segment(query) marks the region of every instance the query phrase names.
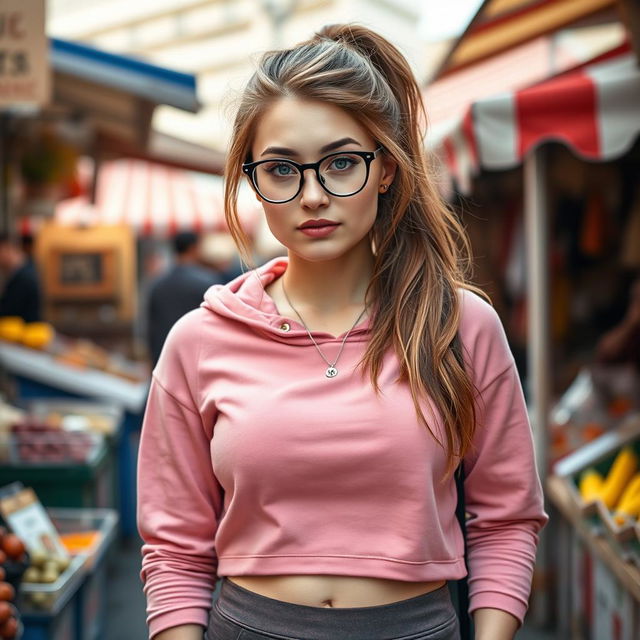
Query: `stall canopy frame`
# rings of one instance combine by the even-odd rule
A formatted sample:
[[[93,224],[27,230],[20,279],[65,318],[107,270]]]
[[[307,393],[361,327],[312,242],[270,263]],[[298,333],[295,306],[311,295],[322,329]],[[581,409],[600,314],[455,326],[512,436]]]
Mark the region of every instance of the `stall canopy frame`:
[[[189,74],[162,67],[134,58],[105,51],[83,44],[51,37],[50,55],[53,69],[57,72],[63,73],[107,87],[113,88],[149,101],[156,104],[164,104],[195,113],[200,109],[201,105],[197,97],[196,78],[193,74]]]

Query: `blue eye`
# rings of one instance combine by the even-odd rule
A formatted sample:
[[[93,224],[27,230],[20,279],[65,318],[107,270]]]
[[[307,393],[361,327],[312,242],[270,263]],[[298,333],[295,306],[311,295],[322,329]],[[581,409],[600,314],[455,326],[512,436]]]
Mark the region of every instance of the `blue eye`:
[[[333,169],[339,171],[344,171],[349,169],[355,165],[359,163],[360,159],[356,156],[340,156],[332,159],[329,166],[329,169]]]
[[[298,174],[297,169],[293,166],[287,163],[281,162],[283,163],[275,163],[272,165],[268,165],[264,168],[268,173],[276,177],[290,177]]]

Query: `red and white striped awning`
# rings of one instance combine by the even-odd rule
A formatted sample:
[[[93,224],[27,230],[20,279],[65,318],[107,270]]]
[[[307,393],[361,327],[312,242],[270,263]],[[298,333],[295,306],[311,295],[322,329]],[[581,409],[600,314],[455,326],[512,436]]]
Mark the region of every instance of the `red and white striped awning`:
[[[446,131],[425,143],[444,160],[459,189],[464,193],[470,192],[472,178],[482,169],[501,170],[512,168],[520,164],[527,153],[544,142],[554,141],[563,143],[579,156],[591,160],[609,160],[620,156],[630,148],[640,132],[640,70],[627,45],[602,55],[580,67],[529,87],[480,99],[470,104],[463,115],[456,119]]]
[[[58,224],[74,226],[128,224],[140,235],[171,235],[184,230],[191,230],[201,232],[226,230],[223,201],[223,177],[178,169],[137,159],[119,159],[102,163],[98,172],[95,203],[91,203],[87,194],[58,202],[55,212],[55,219]],[[238,203],[239,214],[247,232],[252,233],[255,229],[261,213],[259,204],[248,186],[243,184]],[[84,159],[79,168],[81,186],[86,193],[91,172],[91,160]]]

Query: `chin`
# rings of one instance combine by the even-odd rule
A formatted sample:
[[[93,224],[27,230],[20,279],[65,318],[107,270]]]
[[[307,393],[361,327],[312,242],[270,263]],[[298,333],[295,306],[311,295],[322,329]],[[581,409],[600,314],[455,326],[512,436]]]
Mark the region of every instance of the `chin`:
[[[362,256],[363,252],[359,242],[347,245],[343,243],[329,242],[318,242],[311,245],[301,246],[297,243],[293,243],[287,246],[289,252],[301,259],[311,263],[316,263],[327,262],[347,258],[351,255],[356,256]]]
[[[346,255],[348,251],[329,250],[317,251],[312,251],[290,247],[289,252],[296,255],[300,259],[313,263],[318,263],[332,261],[340,258]]]

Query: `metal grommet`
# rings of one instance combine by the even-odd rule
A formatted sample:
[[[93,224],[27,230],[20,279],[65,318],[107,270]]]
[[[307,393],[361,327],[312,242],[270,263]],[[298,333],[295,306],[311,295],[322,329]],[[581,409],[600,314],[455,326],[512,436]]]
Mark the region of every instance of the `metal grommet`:
[[[291,331],[290,330],[290,324],[286,322],[284,322],[280,325],[279,329],[285,332]]]

